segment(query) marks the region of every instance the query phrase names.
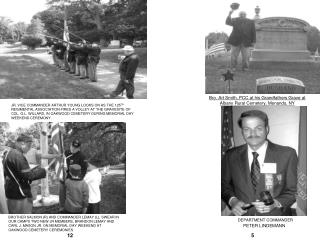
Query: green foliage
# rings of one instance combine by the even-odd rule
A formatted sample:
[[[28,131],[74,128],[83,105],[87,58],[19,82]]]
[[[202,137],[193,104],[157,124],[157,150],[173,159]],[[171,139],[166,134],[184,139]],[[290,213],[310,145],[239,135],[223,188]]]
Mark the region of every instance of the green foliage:
[[[40,46],[42,42],[42,39],[34,36],[31,36],[27,35],[29,36],[24,36],[22,39],[22,44],[25,45],[30,49],[35,49],[35,48]]]

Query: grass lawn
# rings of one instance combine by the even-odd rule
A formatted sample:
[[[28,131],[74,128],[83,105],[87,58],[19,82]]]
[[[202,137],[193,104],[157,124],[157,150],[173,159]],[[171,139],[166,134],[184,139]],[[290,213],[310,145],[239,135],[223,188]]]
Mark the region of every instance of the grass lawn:
[[[100,189],[101,193],[100,214],[126,214],[126,183],[125,174],[108,174],[102,177],[102,184]],[[41,207],[33,208],[33,214],[57,214],[59,210],[59,206],[57,205],[46,207]],[[58,187],[57,183],[56,185],[50,186],[50,194],[59,195]],[[117,168],[117,170],[124,170],[125,166],[122,166],[121,169]]]
[[[304,84],[306,88],[306,93],[320,93],[320,86],[319,82],[320,78],[320,62],[319,64],[319,68],[310,70],[311,69],[302,70],[292,69],[272,70],[260,69],[250,70],[246,72],[243,72],[239,70],[236,71],[234,77],[234,81],[231,82],[231,89],[232,93],[237,94],[256,94],[256,79],[273,76],[281,76],[295,78],[301,80]],[[230,56],[221,56],[210,60],[206,58],[205,68],[206,80],[206,94],[223,94],[227,93],[226,88],[226,82],[223,81],[221,74],[225,73],[229,64]],[[241,59],[238,60],[241,62]]]
[[[63,71],[57,70],[57,68],[30,56],[24,55],[14,56],[0,56],[0,98],[12,98],[35,99],[63,99],[67,98],[71,99],[75,99],[79,98],[84,99],[102,99],[106,92],[98,88],[78,79]],[[29,52],[29,50],[20,50],[22,51]]]
[[[119,63],[118,56],[119,54],[123,55],[123,50],[119,49],[103,49],[100,56],[102,60],[106,60],[115,63]],[[142,68],[147,68],[147,48],[136,48],[135,51],[139,56],[140,58],[139,67]]]

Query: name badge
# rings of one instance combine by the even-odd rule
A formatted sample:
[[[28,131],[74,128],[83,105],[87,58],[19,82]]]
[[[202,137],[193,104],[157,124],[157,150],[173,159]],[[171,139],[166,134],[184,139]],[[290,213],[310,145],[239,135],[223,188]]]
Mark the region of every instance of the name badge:
[[[275,163],[263,163],[260,170],[261,173],[274,174],[276,174],[277,164]]]

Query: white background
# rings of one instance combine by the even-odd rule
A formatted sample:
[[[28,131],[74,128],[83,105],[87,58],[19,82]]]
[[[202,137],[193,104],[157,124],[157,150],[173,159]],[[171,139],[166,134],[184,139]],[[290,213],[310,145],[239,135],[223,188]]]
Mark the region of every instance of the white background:
[[[204,77],[204,36],[211,30],[206,27],[209,23],[215,27],[215,16],[221,11],[228,13],[229,8],[209,11],[208,5],[219,1],[151,0],[148,5],[148,100],[110,100],[110,102],[124,102],[134,108],[136,114],[132,117],[80,118],[60,118],[59,121],[127,121],[127,214],[121,217],[119,224],[105,225],[103,229],[78,229],[74,234],[74,239],[136,239],[143,240],[192,239],[251,239],[251,232],[255,233],[255,239],[280,239],[284,238],[299,239],[306,237],[317,236],[319,210],[317,200],[319,196],[318,172],[319,166],[318,146],[319,126],[319,96],[309,94],[305,103],[308,107],[308,217],[294,217],[294,223],[288,223],[286,229],[244,229],[235,217],[220,217],[220,107],[218,102],[211,102],[205,94]],[[1,238],[8,239],[67,239],[67,233],[7,233],[7,215],[0,215]],[[0,121],[9,121],[10,104],[16,100],[0,100],[1,112]],[[307,0],[298,5],[293,3],[288,7],[303,11],[313,11],[319,9],[320,3],[308,4]],[[28,100],[18,100],[22,103]],[[87,103],[92,101],[82,100]],[[257,3],[253,3],[253,9]],[[49,102],[59,102],[54,100]],[[81,102],[77,100],[71,102]]]

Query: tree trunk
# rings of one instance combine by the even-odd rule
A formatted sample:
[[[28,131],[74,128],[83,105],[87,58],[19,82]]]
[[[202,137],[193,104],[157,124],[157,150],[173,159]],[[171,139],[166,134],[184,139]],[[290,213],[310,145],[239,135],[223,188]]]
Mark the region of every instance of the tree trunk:
[[[101,36],[101,34],[103,31],[102,23],[101,21],[101,17],[99,13],[97,13],[94,17],[95,23],[99,32],[100,36],[100,45],[103,46],[107,46],[107,42],[104,36]]]

